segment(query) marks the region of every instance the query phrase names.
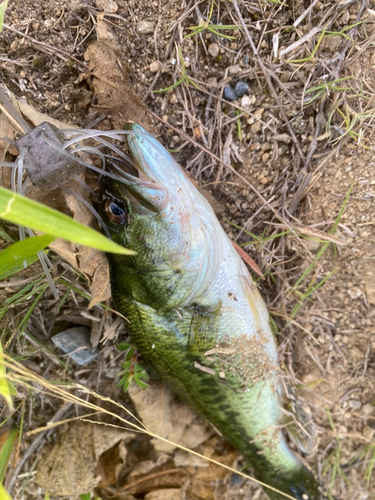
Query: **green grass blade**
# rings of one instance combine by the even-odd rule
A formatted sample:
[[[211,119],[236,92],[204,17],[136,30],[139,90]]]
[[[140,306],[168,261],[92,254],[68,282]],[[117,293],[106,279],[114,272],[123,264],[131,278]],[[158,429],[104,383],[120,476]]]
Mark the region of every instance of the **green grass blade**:
[[[185,77],[182,77],[182,78],[172,85],[166,88],[161,89],[153,91],[153,93],[157,93],[166,92],[177,87],[181,84],[182,84],[185,79]]]
[[[18,431],[14,429],[12,430],[8,431],[6,439],[4,441],[0,451],[0,483],[2,483],[4,479],[11,455],[15,446],[18,432]],[[0,493],[0,499],[2,498]]]
[[[4,359],[2,346],[0,341],[0,396],[4,398],[10,408],[13,409],[12,394],[11,388],[9,384],[6,376],[6,372],[4,363]]]
[[[0,252],[0,280],[1,280],[22,269],[24,260],[28,264],[34,262],[38,259],[37,252],[43,249],[51,243],[55,238],[48,235],[43,235],[30,238],[17,242]]]
[[[10,496],[7,492],[2,484],[0,482],[0,499],[3,500],[12,500]]]
[[[8,2],[8,0],[6,0],[0,4],[0,33],[2,30],[3,23],[4,21],[4,17]]]
[[[134,252],[124,248],[94,230],[75,221],[71,218],[64,214],[55,210],[2,187],[0,187],[0,218],[16,224],[22,225],[41,232],[70,241],[108,252],[122,254],[134,254]]]
[[[0,238],[11,243],[15,242],[14,241],[0,226]]]

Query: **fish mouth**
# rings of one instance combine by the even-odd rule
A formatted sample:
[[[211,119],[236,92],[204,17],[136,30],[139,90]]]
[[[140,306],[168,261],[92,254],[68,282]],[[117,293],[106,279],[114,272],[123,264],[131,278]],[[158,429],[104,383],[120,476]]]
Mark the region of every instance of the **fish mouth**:
[[[130,121],[124,126],[124,130],[132,132],[125,135],[125,139],[131,156],[132,161],[111,157],[107,162],[108,170],[112,173],[116,174],[125,187],[136,199],[141,205],[155,213],[159,213],[166,207],[169,198],[167,189],[157,178],[154,172],[158,170],[157,159],[152,153],[158,143],[154,136],[146,131],[139,125]]]

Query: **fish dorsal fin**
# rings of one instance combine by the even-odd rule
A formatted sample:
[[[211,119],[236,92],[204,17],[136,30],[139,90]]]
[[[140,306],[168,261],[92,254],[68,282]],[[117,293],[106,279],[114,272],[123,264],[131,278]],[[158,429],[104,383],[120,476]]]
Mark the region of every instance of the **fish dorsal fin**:
[[[317,438],[316,431],[316,427],[309,410],[295,395],[291,387],[287,388],[289,399],[285,404],[283,409],[284,417],[281,424],[284,425],[288,435],[301,452],[307,455],[311,453],[315,447]]]

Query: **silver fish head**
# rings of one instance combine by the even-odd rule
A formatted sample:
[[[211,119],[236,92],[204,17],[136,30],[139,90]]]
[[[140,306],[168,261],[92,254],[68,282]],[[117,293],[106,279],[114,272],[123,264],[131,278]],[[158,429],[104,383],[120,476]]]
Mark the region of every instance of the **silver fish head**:
[[[112,164],[111,169],[122,182],[105,177],[102,182],[99,211],[113,239],[120,244],[137,252],[136,256],[126,260],[116,255],[116,262],[137,272],[144,286],[147,280],[150,284],[144,288],[155,287],[156,276],[160,277],[159,282],[165,285],[158,287],[159,298],[158,303],[164,303],[163,309],[184,306],[204,291],[212,280],[220,258],[218,248],[220,242],[216,236],[217,231],[221,234],[222,230],[211,207],[207,201],[196,189],[179,165],[155,137],[136,124],[130,123],[124,128],[129,131],[125,138],[134,163],[136,171],[127,171],[117,165]],[[148,297],[146,293],[136,295],[146,303],[154,303],[154,293]]]

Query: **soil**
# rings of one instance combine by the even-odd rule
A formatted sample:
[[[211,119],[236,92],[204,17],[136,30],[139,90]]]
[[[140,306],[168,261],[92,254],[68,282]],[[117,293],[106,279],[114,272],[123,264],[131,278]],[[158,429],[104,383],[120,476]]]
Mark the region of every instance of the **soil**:
[[[127,94],[120,114],[107,114],[100,124],[110,129],[133,117],[153,131],[204,190],[230,237],[242,245],[266,277],[258,282],[277,327],[281,362],[293,379],[296,390],[310,410],[317,425],[319,439],[314,452],[305,459],[319,477],[325,490],[340,500],[375,499],[375,301],[375,187],[372,113],[375,85],[374,11],[372,2],[288,2],[288,6],[269,2],[240,2],[239,7],[265,67],[270,71],[278,103],[242,30],[218,31],[221,25],[239,24],[232,2],[216,2],[211,20],[216,32],[205,29],[189,37],[209,16],[211,2],[132,0],[70,0],[36,2],[13,0],[8,7],[0,40],[0,79],[3,87],[48,116],[84,128],[109,108],[107,95],[99,94],[93,75],[97,70],[86,50],[97,39],[103,18],[97,13],[105,11],[106,39],[128,67]],[[88,299],[69,292],[67,283],[60,285],[67,300],[59,307],[47,289],[31,316],[27,331],[10,343],[9,355],[24,357],[23,365],[49,380],[77,382],[136,411],[135,403],[116,386],[118,372],[116,344],[125,337],[124,326],[98,304],[87,313]],[[254,499],[267,497],[257,486],[236,475],[200,468],[184,461],[185,473],[171,473],[169,482],[150,482],[148,487],[118,492],[123,485],[177,468],[176,451],[164,457],[146,435],[127,443],[127,455],[112,481],[100,490],[101,498],[145,498]],[[90,327],[101,350],[101,359],[82,369],[70,362],[67,370],[56,362],[57,349],[49,342],[52,335],[75,323]],[[9,469],[5,483],[12,486],[15,499],[45,497],[33,471],[42,448],[55,442],[61,430],[44,434],[30,455],[25,454],[36,437],[27,435]],[[52,394],[36,394],[33,402],[25,389],[18,390],[22,410],[10,419],[15,427],[24,418],[24,433],[43,426],[52,419],[61,420],[86,413],[72,405],[65,408]],[[226,443],[208,431],[198,449],[230,466],[243,465]],[[2,302],[42,272],[37,264],[16,277],[15,285],[1,287]],[[7,313],[4,332],[14,331],[31,304],[30,298]],[[67,265],[59,262],[55,271],[81,290],[88,290],[88,284]],[[245,96],[230,102],[223,98],[224,86],[240,81],[250,84]],[[290,46],[317,26],[323,26],[317,34],[280,58],[274,52]],[[196,489],[186,486],[186,472],[200,471]],[[328,35],[309,59],[325,25]],[[61,191],[56,191],[52,197],[67,210]],[[290,36],[290,26],[312,5]],[[131,472],[146,461],[152,461],[139,475]],[[340,89],[321,85],[341,78]],[[335,243],[327,244],[336,220]],[[173,85],[187,74],[191,81]],[[314,261],[308,276],[295,286]],[[107,85],[104,69],[99,79]],[[287,227],[295,229],[277,238]],[[347,36],[336,36],[342,29]]]

